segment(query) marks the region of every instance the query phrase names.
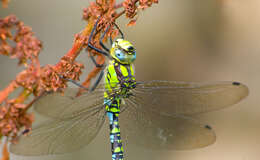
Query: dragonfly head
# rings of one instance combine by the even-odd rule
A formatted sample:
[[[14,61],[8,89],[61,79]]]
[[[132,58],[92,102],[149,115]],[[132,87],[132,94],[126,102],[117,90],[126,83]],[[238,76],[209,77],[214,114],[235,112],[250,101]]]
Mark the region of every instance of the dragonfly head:
[[[123,39],[117,39],[113,44],[111,49],[110,52],[111,56],[120,63],[125,64],[129,64],[133,63],[133,62],[136,58],[136,51],[132,44],[128,41]]]

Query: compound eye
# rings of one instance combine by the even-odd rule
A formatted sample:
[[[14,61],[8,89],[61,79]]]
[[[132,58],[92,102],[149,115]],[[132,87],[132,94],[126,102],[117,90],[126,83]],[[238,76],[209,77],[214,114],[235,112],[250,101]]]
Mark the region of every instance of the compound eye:
[[[128,51],[132,52],[134,49],[132,46],[129,46],[128,49]]]
[[[119,49],[117,49],[115,53],[117,54],[115,55],[119,57],[120,55],[121,57],[121,50]]]

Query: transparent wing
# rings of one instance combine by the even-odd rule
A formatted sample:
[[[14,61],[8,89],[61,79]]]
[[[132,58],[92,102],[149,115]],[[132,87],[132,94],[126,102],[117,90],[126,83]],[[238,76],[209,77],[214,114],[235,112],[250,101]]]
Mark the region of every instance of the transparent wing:
[[[45,116],[57,119],[64,119],[69,118],[76,117],[80,114],[88,114],[88,112],[92,112],[92,110],[96,110],[96,108],[98,108],[103,105],[104,97],[104,90],[102,89],[97,89],[96,91],[92,92],[87,92],[80,96],[81,97],[76,97],[76,93],[78,92],[78,88],[66,88],[64,92],[64,94],[57,92],[50,93],[40,98],[34,104],[34,109],[39,113]]]
[[[165,81],[150,81],[148,82],[137,82],[137,85],[135,89],[131,90],[135,97],[139,97],[143,99],[139,102],[143,105],[152,108],[158,112],[166,113],[191,115],[216,110],[230,106],[240,101],[248,95],[248,88],[243,84],[236,82],[223,82],[201,83],[187,82]],[[76,116],[79,113],[84,111],[88,112],[89,110],[93,109],[92,105],[79,105],[82,104],[94,104],[102,100],[105,84],[100,84],[94,92],[87,92],[82,96],[75,98],[78,88],[67,88],[63,96],[59,93],[53,93],[39,99],[34,105],[36,111],[43,115],[55,118],[63,118]],[[112,94],[120,89],[120,87],[113,89],[115,90]]]
[[[122,106],[122,112],[120,115],[120,125],[122,128],[122,134],[126,133],[130,143],[137,143],[151,148],[174,149],[189,149],[201,147],[211,144],[215,141],[215,135],[211,128],[183,115],[190,115],[220,109],[236,103],[248,95],[248,88],[244,85],[237,82],[196,83],[165,81],[151,81],[149,82],[138,82],[137,87],[131,91],[134,95],[124,99]],[[104,85],[100,85],[94,92],[87,93],[78,98],[75,98],[74,93],[77,89],[69,89],[66,91],[64,96],[52,94],[40,99],[36,105],[36,110],[40,113],[59,120],[63,120],[69,118],[75,118],[81,114],[87,114],[95,110],[98,105],[95,104],[103,104],[103,99]],[[114,90],[120,89],[119,87]]]
[[[20,136],[19,143],[10,145],[10,151],[15,154],[21,155],[32,156],[46,155],[53,154],[60,154],[72,152],[79,149],[88,144],[93,140],[99,131],[101,127],[104,122],[105,112],[103,105],[103,100],[90,105],[92,109],[87,112],[75,112],[67,116],[61,116],[61,119],[55,119],[49,118],[50,120],[34,128],[33,129],[31,134],[27,136]],[[75,107],[83,108],[82,104],[83,106],[89,106],[89,103],[70,103]],[[62,115],[66,115],[66,110]],[[55,105],[51,107],[56,107]]]
[[[243,99],[249,94],[248,87],[238,82],[224,82],[202,83],[185,82],[165,81],[151,81],[149,82],[140,82],[137,86],[137,88],[132,91],[135,97],[137,97],[140,99],[138,103],[143,107],[156,110],[158,112],[170,114],[177,114],[192,115],[200,113],[207,112],[224,108],[232,105],[237,103]]]
[[[199,148],[207,146],[215,142],[216,138],[215,134],[211,127],[187,116],[205,112],[207,112],[227,107],[240,101],[248,95],[248,88],[243,84],[236,82],[197,83],[178,82],[168,81],[151,81],[149,82],[139,82],[136,89],[132,90],[133,96],[124,99],[122,106],[122,112],[120,115],[120,122],[124,139],[127,139],[127,143],[132,143],[144,146],[147,148],[158,149],[173,149],[178,150]]]
[[[179,150],[199,148],[207,146],[214,143],[216,139],[215,133],[214,132],[209,125],[204,125],[195,120],[191,118],[180,115],[176,115],[172,114],[168,115],[164,115],[154,112],[150,110],[145,110],[139,107],[131,97],[130,99],[126,100],[126,108],[120,115],[120,123],[123,140],[127,140],[126,148],[130,144],[136,144],[143,147],[152,149],[167,150]]]

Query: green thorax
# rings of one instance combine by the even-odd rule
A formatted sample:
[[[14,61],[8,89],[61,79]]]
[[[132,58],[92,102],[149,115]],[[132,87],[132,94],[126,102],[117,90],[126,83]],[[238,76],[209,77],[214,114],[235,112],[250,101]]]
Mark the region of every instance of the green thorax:
[[[105,87],[106,91],[104,95],[105,98],[111,98],[113,97],[107,95],[109,94],[120,88],[121,91],[124,87],[130,89],[131,89],[133,85],[135,86],[134,67],[132,63],[130,64],[126,64],[126,65],[119,63],[115,60],[111,60],[109,64],[106,69],[105,80]],[[119,94],[123,94],[125,93],[121,93]]]

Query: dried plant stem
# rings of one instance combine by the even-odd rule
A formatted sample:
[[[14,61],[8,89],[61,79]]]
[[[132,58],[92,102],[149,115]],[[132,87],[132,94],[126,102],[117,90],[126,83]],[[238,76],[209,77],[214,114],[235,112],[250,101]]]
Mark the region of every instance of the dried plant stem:
[[[0,104],[7,98],[9,94],[13,92],[16,88],[17,87],[16,83],[17,82],[13,80],[13,82],[12,80],[10,84],[9,82],[9,85],[4,89],[0,92]]]
[[[75,41],[72,47],[69,51],[64,57],[67,57],[65,56],[72,58],[72,60],[75,60],[76,58],[79,54],[80,53],[85,42],[85,37],[90,34],[90,33],[93,28],[94,21],[95,20],[91,19],[85,28],[82,32],[81,34],[82,34],[79,39],[75,40]],[[59,64],[56,64],[57,67],[60,63],[57,63]]]
[[[10,158],[10,156],[8,151],[8,147],[7,140],[4,144],[2,153],[2,157],[1,160],[9,160]]]
[[[31,92],[30,90],[26,89],[24,89],[21,93],[16,99],[16,103],[23,103],[27,98],[28,97],[30,96]]]

